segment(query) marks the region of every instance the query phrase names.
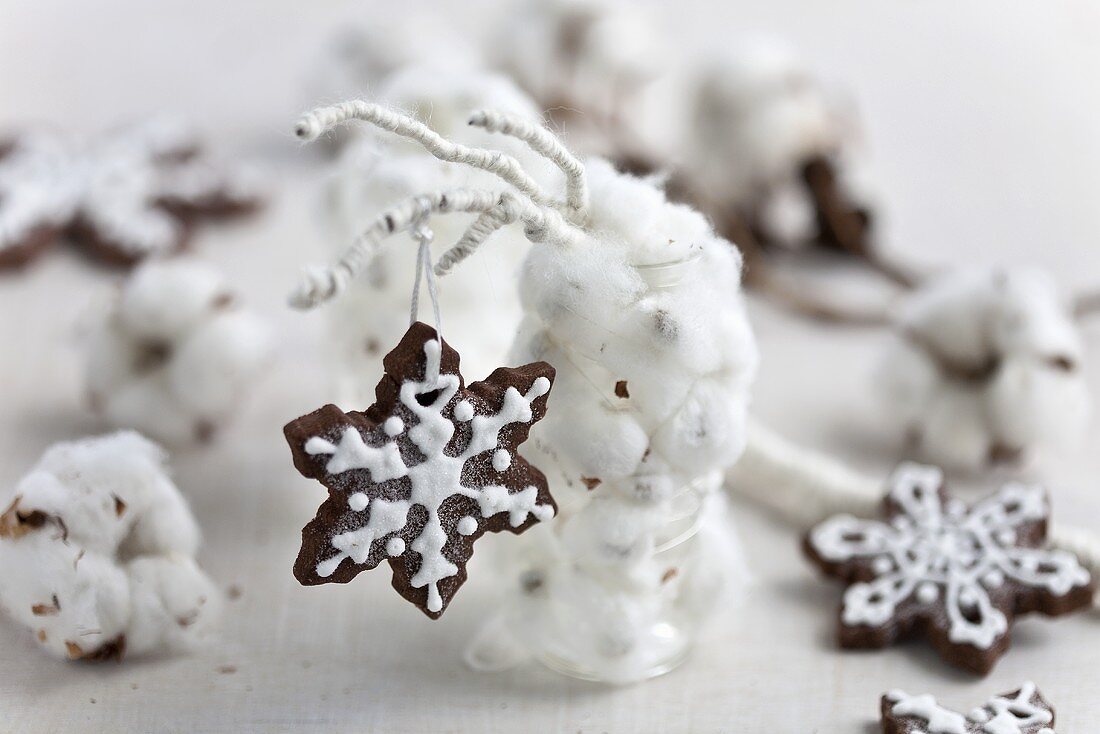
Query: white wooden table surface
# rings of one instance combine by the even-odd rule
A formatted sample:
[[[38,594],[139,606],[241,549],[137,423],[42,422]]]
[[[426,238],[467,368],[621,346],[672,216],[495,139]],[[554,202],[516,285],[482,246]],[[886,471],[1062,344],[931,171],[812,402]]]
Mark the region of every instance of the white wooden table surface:
[[[0,128],[35,119],[89,131],[125,115],[158,109],[177,110],[225,131],[229,144],[265,156],[282,193],[265,216],[251,223],[205,231],[196,244],[200,255],[230,272],[245,300],[277,323],[282,359],[217,447],[174,453],[175,474],[206,532],[201,561],[221,584],[243,592],[228,608],[219,645],[187,657],[101,665],[67,664],[44,657],[23,630],[0,620],[0,732],[238,731],[435,732],[722,732],[871,734],[879,695],[889,687],[933,693],[962,711],[1029,678],[1037,681],[1058,709],[1060,733],[1095,732],[1100,721],[1100,615],[1083,615],[1053,623],[1028,618],[1017,626],[1013,649],[985,681],[951,671],[921,644],[861,655],[834,650],[831,634],[840,588],[817,578],[800,557],[793,530],[745,506],[734,517],[758,581],[740,608],[729,610],[688,665],[660,679],[622,690],[569,680],[533,665],[508,674],[477,674],[464,669],[459,653],[492,602],[493,584],[472,564],[471,580],[443,620],[431,623],[390,591],[386,572],[367,573],[348,586],[301,588],[289,573],[303,525],[321,498],[321,488],[295,474],[280,432],[284,422],[332,397],[322,355],[323,317],[289,312],[282,301],[300,263],[321,257],[312,197],[317,173],[285,132],[300,105],[301,68],[331,22],[354,13],[340,3],[184,2],[0,0]],[[929,262],[1041,262],[1073,289],[1100,282],[1100,9],[1086,2],[972,3],[781,0],[763,7],[712,7],[704,0],[688,0],[669,13],[668,31],[697,44],[721,42],[729,31],[764,27],[790,34],[829,78],[845,80],[861,100],[883,188],[891,196],[887,234],[898,249]],[[79,322],[88,304],[110,292],[117,276],[60,251],[18,276],[0,278],[0,484],[13,484],[50,443],[100,431],[81,403]],[[789,435],[884,475],[897,453],[878,433],[867,381],[881,334],[810,327],[755,302],[751,310],[764,358],[755,393],[756,413]],[[1046,461],[1039,475],[1054,488],[1057,518],[1100,528],[1100,434],[1094,429],[1083,448]],[[1100,354],[1100,323],[1085,330],[1095,354]],[[993,483],[960,482],[970,497]],[[1087,366],[1100,396],[1100,359]]]

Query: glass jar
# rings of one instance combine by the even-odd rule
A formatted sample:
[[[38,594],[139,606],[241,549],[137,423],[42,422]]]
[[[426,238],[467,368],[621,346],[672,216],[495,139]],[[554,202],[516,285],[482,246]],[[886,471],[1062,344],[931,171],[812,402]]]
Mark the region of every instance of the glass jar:
[[[500,614],[475,641],[466,658],[475,667],[500,669],[531,655],[551,669],[579,679],[625,684],[651,678],[674,669],[689,657],[711,609],[717,605],[722,591],[732,588],[733,574],[745,567],[731,527],[725,522],[725,499],[720,490],[725,472],[719,467],[690,478],[658,473],[603,481],[581,487],[565,468],[570,463],[533,437],[530,460],[547,474],[560,511],[554,521],[532,528],[502,552],[503,576],[513,584]],[[634,411],[630,401],[614,399],[615,377],[601,364],[598,353],[585,354],[574,345],[557,345],[560,371],[569,370],[593,388],[593,398],[610,411]],[[652,292],[679,287],[700,260],[696,255],[677,261],[635,267]],[[649,493],[638,488],[661,487]]]

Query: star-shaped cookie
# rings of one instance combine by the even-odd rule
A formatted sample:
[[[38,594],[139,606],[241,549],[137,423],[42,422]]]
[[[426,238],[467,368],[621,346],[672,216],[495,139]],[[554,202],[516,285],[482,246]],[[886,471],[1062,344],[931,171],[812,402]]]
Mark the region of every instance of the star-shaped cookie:
[[[1072,553],[1044,548],[1050,507],[1046,493],[1041,487],[1012,482],[992,496],[970,507],[947,496],[939,468],[905,463],[894,474],[884,505],[884,520],[865,520],[846,515],[834,516],[810,530],[803,543],[806,554],[824,573],[848,582],[840,615],[839,642],[845,648],[882,648],[905,636],[925,635],[946,661],[976,673],[986,675],[1008,648],[1013,617],[1035,611],[1052,617],[1085,608],[1092,602],[1093,583],[1089,573]]]
[[[376,402],[364,412],[345,413],[332,404],[290,423],[284,430],[299,472],[326,485],[330,495],[303,531],[303,543],[294,572],[301,584],[344,583],[387,559],[392,571],[394,589],[434,619],[439,617],[464,581],[473,544],[484,532],[522,532],[538,521],[550,519],[557,511],[544,475],[517,454],[532,425],[544,416],[555,370],[545,362],[495,370],[486,380],[464,387],[457,353],[426,324],[415,323],[384,361],[385,374],[376,389]]]
[[[1055,717],[1053,708],[1044,698],[1033,683],[1027,682],[1016,691],[991,698],[986,704],[965,715],[941,707],[931,695],[912,696],[900,691],[891,691],[881,698],[881,720],[884,734],[1055,734],[1053,727]]]

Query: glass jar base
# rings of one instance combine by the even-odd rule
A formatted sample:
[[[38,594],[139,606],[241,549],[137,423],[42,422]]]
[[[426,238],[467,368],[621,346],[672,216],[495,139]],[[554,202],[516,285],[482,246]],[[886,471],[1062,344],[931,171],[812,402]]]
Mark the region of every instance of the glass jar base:
[[[570,677],[582,680],[615,684],[624,684],[640,682],[658,677],[677,668],[689,658],[692,648],[692,638],[677,626],[667,623],[658,623],[651,628],[647,637],[638,643],[638,649],[644,651],[619,661],[609,659],[607,665],[598,667],[568,654],[568,651],[544,650],[537,654],[538,661],[551,670]]]

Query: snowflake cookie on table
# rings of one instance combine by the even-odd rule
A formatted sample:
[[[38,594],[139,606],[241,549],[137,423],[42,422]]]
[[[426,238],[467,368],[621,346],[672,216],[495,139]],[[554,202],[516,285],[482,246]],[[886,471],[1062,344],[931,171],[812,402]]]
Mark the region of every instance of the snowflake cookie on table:
[[[839,643],[846,648],[882,648],[903,637],[924,633],[946,662],[985,675],[1009,647],[1011,622],[1015,615],[1037,612],[1056,617],[1090,606],[1094,582],[1074,554],[1044,548],[1051,506],[1044,488],[1012,482],[992,496],[969,507],[945,494],[942,471],[933,467],[905,463],[894,473],[884,504],[885,520],[866,520],[839,514],[812,528],[804,542],[808,557],[827,574],[851,583],[844,595],[839,627]]]
[[[0,268],[22,265],[64,237],[98,260],[128,267],[148,257],[169,254],[184,248],[195,225],[200,221],[233,217],[254,212],[264,199],[256,179],[207,155],[198,137],[188,127],[166,119],[155,119],[107,133],[80,144],[55,141],[26,144],[34,138],[20,138],[0,162],[0,202]]]
[[[1026,682],[1016,691],[991,698],[987,703],[965,715],[941,707],[931,695],[912,696],[900,691],[890,691],[881,698],[882,734],[1055,734],[1052,727],[1055,721],[1055,712],[1032,682]]]
[[[364,412],[345,413],[332,404],[290,423],[284,429],[299,472],[326,485],[330,495],[303,531],[303,543],[294,571],[301,584],[344,583],[388,559],[394,588],[433,619],[440,617],[466,578],[466,567],[476,540],[486,532],[523,532],[537,522],[553,518],[556,508],[543,474],[518,454],[517,447],[526,440],[531,425],[543,418],[555,371],[549,364],[538,362],[516,368],[498,368],[486,380],[465,386],[459,371],[459,355],[428,326],[417,321],[384,360],[385,374],[376,389],[376,402]]]
[[[182,260],[157,260],[144,263],[128,278],[112,307],[91,335],[86,367],[87,392],[92,409],[115,427],[138,429],[162,441],[176,444],[209,441],[237,410],[269,361],[272,349],[270,329],[259,317],[242,308],[221,274],[199,263]]]
[[[221,599],[211,580],[195,562],[201,532],[183,497],[169,478],[164,450],[134,432],[121,433],[54,445],[12,491],[5,492],[0,519],[0,603],[13,620],[28,628],[42,647],[54,656],[75,659],[100,659],[188,648],[209,633],[218,615]]]

